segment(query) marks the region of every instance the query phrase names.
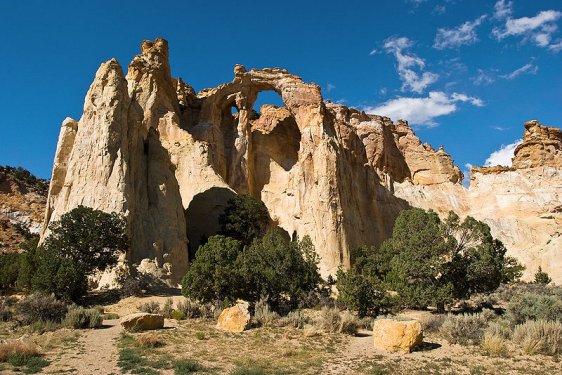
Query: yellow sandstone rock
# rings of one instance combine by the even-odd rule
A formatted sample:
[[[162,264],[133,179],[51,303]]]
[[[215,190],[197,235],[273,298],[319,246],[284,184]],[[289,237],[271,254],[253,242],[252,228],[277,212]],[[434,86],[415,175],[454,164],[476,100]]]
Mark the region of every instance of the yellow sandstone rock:
[[[126,316],[121,319],[121,324],[124,329],[128,331],[139,331],[161,329],[164,327],[164,316],[160,314],[139,313],[135,313]]]
[[[408,353],[421,344],[423,339],[423,335],[420,322],[415,320],[402,321],[391,319],[380,319],[374,321],[373,329],[374,345],[375,349],[391,352],[401,352]]]
[[[241,332],[247,329],[249,325],[250,321],[250,315],[248,311],[245,307],[240,305],[237,305],[223,310],[218,319],[217,328],[237,333]]]

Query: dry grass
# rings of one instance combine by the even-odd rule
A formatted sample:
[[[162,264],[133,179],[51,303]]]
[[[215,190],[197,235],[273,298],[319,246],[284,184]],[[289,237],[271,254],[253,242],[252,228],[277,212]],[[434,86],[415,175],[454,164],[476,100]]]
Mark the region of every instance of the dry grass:
[[[153,348],[160,347],[164,345],[164,343],[160,337],[160,336],[154,333],[146,333],[136,337],[136,341],[139,346],[146,348]]]
[[[481,343],[481,347],[484,353],[493,356],[506,356],[508,353],[508,342],[505,338],[500,335],[491,333],[485,333]]]
[[[523,324],[516,326],[513,335],[513,342],[521,346],[524,352],[528,354],[539,354],[554,355],[562,352],[562,323],[550,321],[540,321],[528,321]]]
[[[39,356],[40,353],[36,345],[31,343],[18,340],[12,340],[4,343],[0,343],[0,362],[5,362],[10,358],[15,356],[34,357]]]

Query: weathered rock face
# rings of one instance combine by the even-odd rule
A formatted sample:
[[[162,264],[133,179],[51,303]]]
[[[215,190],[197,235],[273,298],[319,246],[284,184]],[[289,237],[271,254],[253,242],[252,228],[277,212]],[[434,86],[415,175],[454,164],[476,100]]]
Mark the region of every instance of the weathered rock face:
[[[540,125],[537,121],[530,121],[525,124],[524,142],[516,148],[512,168],[472,168],[470,189],[467,195],[470,208],[467,213],[489,224],[493,235],[501,239],[507,247],[509,254],[519,259],[527,268],[524,275],[527,280],[531,279],[539,266],[552,277],[557,284],[562,283],[562,133],[560,129]]]
[[[423,335],[420,322],[415,320],[404,321],[391,319],[376,319],[373,324],[373,331],[374,345],[375,349],[390,352],[396,352],[409,353],[418,346],[422,344],[423,339]]]
[[[9,167],[0,167],[0,253],[7,252],[14,252],[19,250],[19,244],[25,239],[17,226],[27,228],[31,233],[38,234],[41,228],[45,207],[48,183],[41,179],[37,179],[26,170]]]
[[[281,69],[247,70],[239,64],[234,68],[234,81],[197,93],[180,78],[172,79],[168,62],[168,44],[163,40],[142,42],[141,53],[132,60],[126,78],[115,59],[102,64],[87,95],[83,115],[79,122],[65,120],[59,139],[44,228],[63,213],[80,204],[107,211],[119,211],[127,216],[131,247],[126,258],[131,265],[151,264],[148,269],[171,284],[177,284],[187,268],[188,250],[194,251],[202,237],[213,235],[218,229],[218,216],[234,194],[247,193],[262,199],[276,222],[291,235],[310,236],[321,258],[320,268],[323,275],[334,274],[339,265],[349,266],[349,249],[366,244],[378,245],[389,236],[397,213],[410,206],[428,207],[444,214],[452,209],[463,215],[474,213],[480,219],[490,219],[472,208],[478,196],[476,187],[468,191],[461,186],[462,174],[442,147],[437,151],[420,141],[406,122],[400,121],[395,125],[388,118],[366,114],[362,111],[323,101],[319,87]],[[528,145],[519,149],[515,168],[525,162],[527,153],[532,154],[531,166],[542,165],[540,154],[551,153],[548,165],[559,173],[559,137],[554,128],[545,132],[542,128],[528,127]],[[284,106],[263,105],[256,113],[254,108],[259,92],[273,91],[280,95]],[[495,222],[490,222],[497,235],[506,238]],[[532,198],[529,204],[536,208],[538,203]],[[546,133],[550,143],[541,142]]]

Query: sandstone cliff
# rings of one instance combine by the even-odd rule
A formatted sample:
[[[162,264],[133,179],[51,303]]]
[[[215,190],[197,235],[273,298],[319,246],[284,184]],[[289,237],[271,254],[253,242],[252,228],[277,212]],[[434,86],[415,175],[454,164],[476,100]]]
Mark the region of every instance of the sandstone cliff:
[[[496,235],[505,240],[512,225],[491,211],[478,211],[472,207],[487,192],[482,188],[464,189],[461,185],[462,175],[449,155],[440,147],[437,151],[420,141],[405,121],[391,122],[388,118],[366,114],[359,110],[323,101],[319,87],[281,69],[247,70],[239,64],[234,68],[234,81],[197,93],[182,80],[170,77],[167,41],[143,42],[140,54],[133,59],[125,76],[115,59],[102,64],[87,94],[82,117],[78,122],[68,119],[63,123],[56,154],[44,226],[43,236],[48,235],[47,224],[65,212],[80,204],[107,211],[126,213],[132,244],[126,259],[172,284],[177,283],[187,268],[189,250],[194,251],[202,237],[216,234],[219,214],[233,194],[247,193],[263,199],[272,217],[289,235],[310,236],[321,258],[321,271],[325,275],[334,273],[339,265],[349,266],[349,249],[365,244],[380,244],[389,234],[399,211],[412,205],[444,212],[453,209],[462,215],[471,214],[489,221]],[[548,165],[559,160],[560,145],[556,143],[556,129],[545,130],[537,124],[517,153],[520,158],[509,173],[541,167],[547,151],[553,153]],[[275,91],[285,104],[281,107],[270,105],[254,108],[259,92]],[[558,196],[560,188],[555,182],[561,167],[553,165],[553,184],[547,182],[550,199]],[[531,207],[542,215],[544,196],[530,198],[522,192]],[[553,141],[543,142],[544,134]],[[474,182],[480,178],[473,173]]]

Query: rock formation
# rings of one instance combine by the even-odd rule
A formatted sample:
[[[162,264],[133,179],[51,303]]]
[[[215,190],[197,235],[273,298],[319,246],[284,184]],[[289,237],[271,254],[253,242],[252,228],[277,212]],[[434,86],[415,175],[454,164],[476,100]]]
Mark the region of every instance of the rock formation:
[[[388,118],[374,115],[323,100],[319,87],[281,69],[248,70],[240,65],[234,66],[234,81],[197,93],[180,78],[175,79],[170,76],[167,41],[143,41],[140,54],[133,59],[125,76],[115,59],[102,64],[88,92],[81,121],[65,120],[59,138],[42,237],[48,234],[47,224],[79,204],[107,211],[118,211],[127,215],[129,235],[132,241],[127,260],[171,284],[178,283],[188,265],[188,249],[193,252],[202,237],[214,234],[218,228],[218,216],[232,195],[246,193],[262,198],[275,222],[291,235],[310,236],[321,259],[321,272],[333,275],[340,265],[349,266],[349,249],[365,244],[379,245],[390,233],[399,211],[413,205],[444,213],[452,209],[462,215],[471,214],[488,221],[502,241],[513,224],[491,212],[474,209],[474,203],[486,194],[482,186],[465,190],[461,184],[463,176],[449,155],[440,147],[437,151],[420,141],[405,121],[391,122]],[[519,147],[514,165],[508,172],[523,176],[520,172],[548,166],[552,179],[544,187],[551,192],[528,199],[526,204],[542,214],[545,201],[560,195],[559,176],[560,139],[556,129],[528,126],[524,144]],[[284,106],[266,105],[253,109],[261,91],[273,91],[280,95]],[[481,173],[473,171],[473,185],[480,186]],[[529,180],[531,188],[539,181]]]
[[[48,185],[46,181],[35,177],[22,168],[4,167],[0,167],[0,253],[19,251],[19,245],[24,239],[21,229],[25,228],[34,234],[39,234],[44,217],[45,204],[47,195],[47,189]]]

